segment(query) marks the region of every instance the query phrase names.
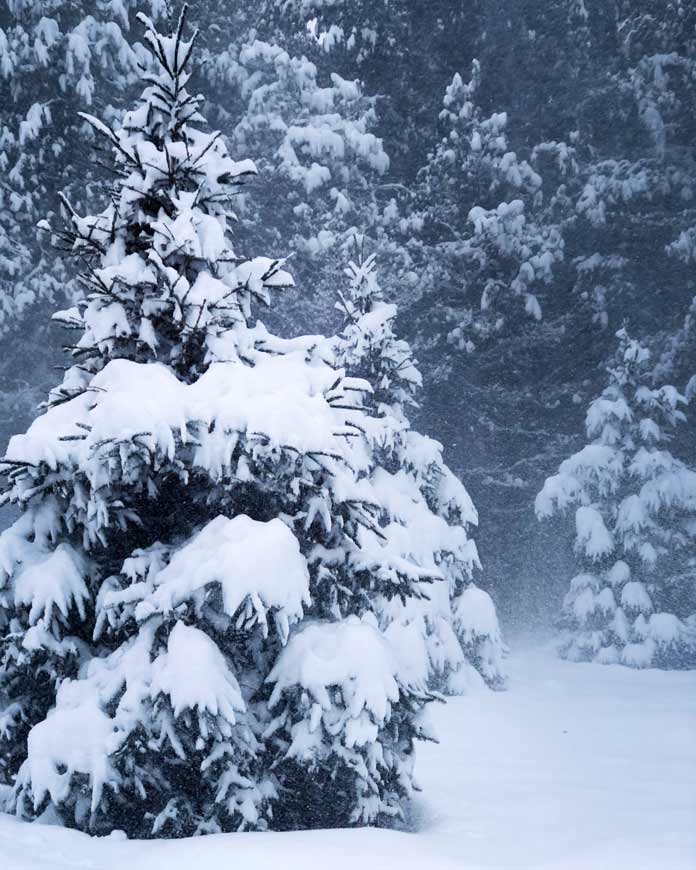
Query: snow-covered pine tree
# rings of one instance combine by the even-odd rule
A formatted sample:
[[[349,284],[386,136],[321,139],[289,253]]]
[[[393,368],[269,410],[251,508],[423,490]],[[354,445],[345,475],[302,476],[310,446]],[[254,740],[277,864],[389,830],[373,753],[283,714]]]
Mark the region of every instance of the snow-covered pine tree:
[[[294,251],[293,270],[301,285],[310,280],[313,288],[311,303],[303,293],[285,295],[283,316],[299,323],[329,322],[334,314],[335,288],[335,261],[348,251],[356,226],[362,226],[376,240],[384,241],[384,227],[393,221],[392,210],[377,192],[390,161],[377,134],[377,98],[366,94],[359,80],[348,80],[334,72],[330,56],[319,52],[320,67],[305,55],[314,45],[307,29],[258,27],[258,9],[223,24],[222,48],[211,46],[203,69],[220,124],[225,128],[231,150],[254,153],[260,175],[269,182],[253,192],[249,208],[239,208],[243,231],[275,247],[280,239]]]
[[[599,29],[595,20],[593,27],[596,34],[614,27],[616,55],[607,54],[607,41],[600,39],[594,61],[580,80],[587,82],[586,105],[579,119],[578,152],[582,153],[579,188],[574,196],[577,217],[566,241],[577,266],[576,293],[602,327],[620,323],[628,310],[646,332],[679,316],[683,298],[682,289],[691,279],[689,270],[696,219],[694,178],[691,149],[696,95],[692,83],[696,72],[695,9],[687,0],[675,0],[666,5],[654,0],[638,0],[618,8],[614,21]],[[618,139],[609,129],[601,106],[612,107]],[[588,18],[608,14],[597,5]],[[659,295],[650,292],[658,283],[662,289]]]
[[[560,620],[563,631],[560,652],[566,659],[617,662],[636,667],[683,667],[696,664],[696,634],[694,630],[696,607],[696,561],[693,554],[696,535],[696,472],[666,450],[673,429],[684,420],[683,397],[673,386],[651,386],[650,353],[623,329],[618,332],[619,345],[614,364],[609,367],[609,385],[590,406],[585,423],[589,444],[561,464],[558,473],[548,478],[535,503],[538,517],[547,517],[575,506],[576,548],[582,570],[572,579]]]
[[[423,597],[385,601],[381,618],[387,634],[412,661],[420,681],[428,681],[435,689],[458,693],[483,680],[495,688],[503,686],[502,643],[495,607],[489,595],[473,583],[473,571],[480,566],[476,545],[468,534],[478,521],[477,512],[463,484],[444,463],[441,444],[411,429],[406,410],[416,406],[415,396],[423,383],[408,343],[395,335],[396,305],[387,303],[379,286],[375,254],[364,256],[364,241],[355,239],[355,259],[347,267],[348,288],[336,304],[345,317],[343,330],[335,341],[336,358],[349,374],[367,381],[373,389],[366,403],[371,416],[368,434],[376,464],[371,477],[377,489],[392,492],[388,515],[382,518],[382,532],[418,563],[436,563],[440,569],[440,580],[423,589]]]
[[[689,404],[696,395],[696,295],[691,300],[685,317],[677,330],[660,337],[661,354],[653,373],[655,379],[662,380],[669,378],[677,383],[685,383],[684,395]]]
[[[453,275],[460,296],[450,312],[448,341],[457,348],[469,350],[500,329],[513,310],[512,300],[521,301],[528,315],[540,320],[542,312],[537,292],[551,281],[556,264],[563,259],[563,240],[560,226],[547,211],[542,189],[542,178],[531,164],[509,149],[506,132],[508,117],[504,111],[486,116],[480,105],[481,70],[478,61],[473,62],[470,82],[466,83],[457,73],[445,92],[440,118],[443,134],[420,174],[420,197],[423,203],[423,237],[435,246],[433,287],[438,289]]]
[[[134,17],[134,6],[147,7],[153,17],[164,13],[165,0],[104,0],[98,4],[63,0],[13,0],[0,8],[0,168],[3,173],[0,196],[3,219],[0,229],[0,336],[6,334],[31,303],[60,291],[65,278],[55,260],[47,262],[37,254],[34,227],[39,217],[54,205],[55,188],[80,178],[82,195],[95,174],[95,167],[81,161],[80,150],[69,146],[85,129],[76,109],[92,106],[96,96],[107,102],[137,80],[141,45],[129,45],[125,33]]]
[[[91,111],[96,103],[103,114],[114,117],[113,103],[122,103],[124,96],[139,80],[139,63],[147,56],[139,42],[128,43],[128,32],[140,7],[154,18],[165,13],[166,0],[27,0],[12,0],[0,4],[0,440],[5,444],[10,435],[27,425],[51,380],[60,349],[49,332],[46,315],[52,304],[64,305],[75,289],[74,270],[42,241],[35,225],[40,218],[59,211],[58,191],[67,189],[82,211],[98,192],[97,180],[105,174],[99,160],[91,160],[89,145],[92,132],[77,111]]]
[[[279,260],[238,256],[230,242],[231,200],[254,165],[231,160],[218,134],[206,132],[198,98],[187,92],[194,39],[184,39],[184,12],[173,35],[160,35],[149,18],[141,17],[155,72],[146,76],[142,98],[117,127],[86,118],[112,150],[115,176],[108,207],[96,216],[82,217],[65,201],[66,227],[53,233],[83,264],[84,301],[58,318],[81,334],[72,347],[73,363],[26,434],[13,437],[3,458],[4,495],[22,514],[0,537],[0,752],[4,775],[12,784],[11,809],[28,818],[47,813],[68,825],[101,833],[118,827],[132,836],[183,835],[233,829],[372,823],[398,815],[411,788],[414,739],[425,733],[420,713],[431,695],[377,624],[383,600],[422,595],[422,585],[441,576],[430,553],[417,560],[379,526],[398,492],[377,485],[369,416],[360,402],[370,385],[342,373],[322,337],[277,340],[252,314],[292,280]]]

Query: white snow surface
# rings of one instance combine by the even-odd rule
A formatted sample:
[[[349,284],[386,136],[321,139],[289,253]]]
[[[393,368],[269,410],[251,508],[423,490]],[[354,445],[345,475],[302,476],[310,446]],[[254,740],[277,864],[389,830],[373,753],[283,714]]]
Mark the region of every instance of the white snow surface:
[[[310,604],[308,569],[296,538],[284,523],[276,517],[268,522],[257,522],[244,514],[231,519],[219,516],[206,525],[192,540],[175,553],[170,563],[155,579],[157,589],[151,599],[143,603],[136,612],[137,617],[146,616],[154,609],[164,612],[171,611],[200,588],[214,582],[221,584],[225,612],[233,618],[246,599],[250,599],[262,628],[266,632],[266,611],[276,609],[282,612],[282,621],[279,627],[283,637],[287,637],[289,620],[296,621],[303,616],[303,604]]]
[[[186,709],[207,711],[214,716],[220,714],[231,723],[236,723],[235,711],[244,711],[245,705],[237,680],[228,667],[216,644],[201,630],[178,621],[169,636],[167,652],[158,656],[153,665],[153,678],[151,690],[154,695],[160,692],[169,696],[176,718]]]
[[[266,681],[276,684],[269,703],[273,708],[285,689],[297,686],[309,692],[314,700],[324,711],[332,709],[328,690],[334,686],[340,687],[344,704],[353,719],[359,717],[363,709],[368,710],[382,725],[389,714],[389,703],[398,701],[399,688],[394,675],[398,669],[398,663],[389,644],[380,631],[368,620],[351,616],[339,622],[327,623],[311,623],[294,635],[280,655]]]
[[[86,463],[95,445],[108,439],[132,439],[136,433],[144,433],[149,446],[173,455],[175,430],[186,440],[186,423],[192,420],[204,421],[208,430],[262,432],[275,445],[288,445],[302,452],[324,449],[334,441],[334,432],[346,418],[345,412],[337,416],[322,397],[336,379],[336,373],[327,366],[314,368],[306,364],[302,353],[262,360],[253,367],[220,363],[214,365],[192,385],[183,384],[166,366],[159,364],[140,364],[121,359],[112,360],[90,383],[91,390],[37,417],[26,434],[13,437],[8,446],[6,458],[34,463],[45,461],[53,468],[58,463]],[[218,438],[210,436],[195,455],[197,464],[212,469],[223,460],[214,456]],[[87,437],[80,441],[59,440],[79,433],[79,423],[91,427]],[[225,442],[228,455],[233,448],[228,437]]]
[[[47,825],[27,824],[0,814],[0,863],[4,870],[217,870],[242,866],[254,870],[297,870],[329,866],[334,870],[352,870],[356,867],[410,870],[695,870],[696,861],[696,672],[637,671],[615,665],[579,664],[560,661],[548,650],[514,652],[509,661],[509,691],[496,693],[483,690],[434,707],[433,718],[441,743],[419,746],[417,774],[424,791],[412,813],[416,833],[368,829],[269,834],[243,833],[175,841],[129,842],[115,834],[102,840]]]

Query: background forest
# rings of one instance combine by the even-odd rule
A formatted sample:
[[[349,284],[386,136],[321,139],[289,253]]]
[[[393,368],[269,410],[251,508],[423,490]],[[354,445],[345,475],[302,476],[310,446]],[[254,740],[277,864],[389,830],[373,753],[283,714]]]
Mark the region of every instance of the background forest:
[[[685,393],[696,369],[693,274],[696,254],[696,7],[687,0],[408,0],[201,0],[192,5],[190,19],[199,29],[199,64],[190,90],[204,94],[207,119],[222,133],[233,159],[253,154],[259,172],[238,197],[237,247],[260,249],[280,258],[291,252],[295,284],[267,320],[277,334],[332,333],[342,321],[333,304],[357,234],[364,236],[365,252],[376,252],[382,292],[399,306],[399,332],[413,346],[425,381],[414,425],[443,443],[450,468],[465,481],[481,517],[476,538],[484,570],[477,582],[492,593],[507,631],[532,627],[558,611],[572,571],[573,547],[568,523],[538,522],[533,503],[547,476],[582,445],[587,405],[603,391],[621,327],[650,351],[648,375]],[[74,264],[61,260],[36,222],[58,214],[62,191],[79,213],[96,213],[107,167],[94,158],[95,135],[80,110],[116,123],[138,91],[145,51],[134,39],[138,10],[160,20],[179,11],[162,0],[2,0],[0,22],[0,440],[24,429],[55,378],[65,334],[48,320],[51,311],[68,305],[76,291]],[[671,450],[691,468],[696,460],[693,418],[680,425]]]

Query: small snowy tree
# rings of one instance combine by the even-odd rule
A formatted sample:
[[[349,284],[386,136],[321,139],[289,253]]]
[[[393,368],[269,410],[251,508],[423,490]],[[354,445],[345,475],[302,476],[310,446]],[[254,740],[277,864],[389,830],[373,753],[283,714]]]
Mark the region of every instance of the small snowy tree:
[[[476,547],[468,532],[478,521],[476,510],[464,486],[444,463],[441,444],[410,429],[407,408],[416,406],[415,396],[423,383],[408,343],[395,335],[396,306],[386,302],[378,282],[375,255],[364,257],[362,241],[355,240],[355,260],[347,268],[348,289],[337,304],[345,318],[344,328],[335,343],[337,358],[348,372],[367,381],[373,387],[367,403],[371,416],[368,433],[377,463],[371,475],[376,488],[390,493],[389,512],[381,521],[383,535],[397,542],[414,562],[435,564],[440,578],[422,589],[423,596],[385,602],[381,619],[389,635],[398,645],[404,658],[411,658],[413,671],[436,688],[458,693],[482,679],[495,688],[504,684],[501,637],[494,604],[488,594],[473,584],[473,571],[480,566]]]
[[[557,474],[548,478],[535,503],[538,517],[546,517],[575,505],[576,547],[582,569],[573,579],[563,605],[561,655],[573,660],[592,660],[606,663],[619,662],[636,667],[678,667],[696,664],[696,639],[693,614],[696,610],[694,543],[696,535],[696,473],[665,449],[675,426],[684,420],[684,397],[672,386],[650,387],[649,352],[621,329],[615,363],[609,369],[609,386],[590,406],[585,426],[591,443],[562,463]]]
[[[118,127],[85,117],[112,149],[115,180],[106,210],[84,218],[65,200],[66,225],[53,235],[83,263],[84,300],[58,319],[78,332],[72,365],[27,433],[12,438],[3,461],[5,499],[21,510],[20,519],[0,536],[0,759],[12,786],[11,809],[28,818],[47,812],[69,825],[101,833],[119,827],[134,836],[181,835],[234,829],[372,823],[398,815],[412,787],[414,738],[426,733],[419,714],[431,695],[378,623],[385,601],[423,596],[422,589],[442,576],[431,552],[416,552],[380,524],[392,512],[393,491],[377,478],[372,419],[361,402],[370,385],[343,373],[329,343],[319,336],[282,340],[271,335],[252,313],[292,280],[279,259],[240,257],[230,242],[231,201],[255,165],[231,160],[218,134],[206,132],[198,98],[186,91],[194,39],[184,40],[184,11],[174,34],[164,36],[142,15],[153,66],[140,101]],[[457,493],[446,476],[442,497],[455,511]]]

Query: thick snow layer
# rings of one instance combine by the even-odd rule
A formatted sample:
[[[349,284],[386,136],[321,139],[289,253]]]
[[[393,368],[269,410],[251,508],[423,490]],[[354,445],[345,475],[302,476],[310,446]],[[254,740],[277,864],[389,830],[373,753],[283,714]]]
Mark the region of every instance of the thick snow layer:
[[[35,825],[27,825],[0,814],[0,854],[3,870],[193,870],[304,870],[327,867],[336,870],[391,868],[402,870],[461,870],[461,862],[433,854],[433,839],[377,829],[303,832],[281,834],[249,833],[218,835],[173,842],[125,842],[116,837],[99,840],[72,831]]]
[[[431,711],[440,745],[419,746],[416,775],[425,792],[414,818],[422,835],[435,835],[439,852],[456,861],[462,870],[690,870],[696,865],[696,672],[635,671],[618,665],[578,664],[555,659],[550,650],[513,654],[508,662],[509,690],[452,699]]]
[[[476,636],[483,637],[489,637],[499,643],[500,637],[500,631],[495,606],[489,594],[472,584],[471,583],[453,603],[454,619],[465,641],[470,643]]]
[[[167,652],[159,656],[154,662],[151,692],[155,696],[159,691],[170,697],[175,716],[179,716],[182,711],[197,708],[201,712],[207,711],[214,716],[221,715],[233,725],[236,721],[235,712],[243,711],[245,706],[238,683],[215,643],[203,631],[178,621],[169,636]]]
[[[397,702],[399,695],[399,687],[395,679],[398,663],[388,643],[378,629],[368,621],[351,616],[339,623],[311,623],[292,637],[266,680],[275,684],[269,705],[274,707],[284,690],[297,686],[309,692],[314,700],[325,710],[331,709],[329,690],[333,687],[340,688],[345,706],[353,718],[359,717],[363,709],[369,710],[381,724],[388,716],[390,702]]]
[[[175,554],[170,563],[156,578],[157,592],[139,607],[136,616],[145,616],[154,609],[167,612],[191,596],[199,588],[218,581],[221,586],[225,612],[233,618],[246,599],[250,600],[263,630],[267,630],[266,610],[281,610],[279,629],[286,638],[290,621],[296,621],[303,616],[303,605],[309,604],[309,573],[296,538],[285,524],[277,518],[265,523],[241,515],[231,519],[220,516],[210,522],[194,538]]]
[[[336,379],[336,373],[328,367],[313,368],[306,364],[301,354],[264,360],[252,368],[239,365],[216,364],[192,385],[183,384],[168,368],[160,364],[142,365],[125,360],[113,360],[91,381],[91,391],[50,410],[36,419],[25,434],[12,438],[7,451],[7,459],[36,463],[44,461],[54,468],[57,462],[85,464],[94,446],[111,439],[130,439],[139,433],[152,447],[174,454],[174,429],[186,440],[188,423],[193,420],[203,421],[209,432],[220,431],[262,433],[275,445],[287,445],[302,452],[323,450],[334,443],[334,434],[346,418],[346,413],[334,413],[322,396]],[[207,468],[215,468],[215,437],[211,435],[199,449],[197,463]],[[89,435],[82,440],[60,440],[78,435],[80,426],[89,426]],[[225,447],[228,454],[233,450],[227,437]]]
[[[696,856],[696,672],[635,671],[620,666],[577,664],[556,660],[550,652],[532,652],[511,656],[509,692],[479,692],[435,707],[432,714],[441,743],[419,746],[417,775],[425,790],[412,813],[418,834],[371,829],[271,834],[234,834],[171,842],[127,842],[116,836],[97,840],[78,833],[0,816],[0,854],[3,870],[214,870],[240,866],[255,870],[297,870],[328,866],[335,870],[384,867],[406,870],[695,870]]]
[[[576,510],[576,521],[577,549],[585,552],[591,559],[596,560],[612,552],[614,548],[614,542],[610,533],[606,527],[600,511],[594,507],[582,505]]]
[[[65,799],[68,792],[71,778],[74,773],[88,774],[92,785],[91,806],[93,811],[99,801],[104,783],[108,777],[108,753],[114,750],[119,742],[112,729],[112,722],[95,701],[74,709],[57,709],[30,731],[28,739],[29,751],[28,755],[29,771],[34,788],[34,805],[40,804],[47,792],[56,804]]]
[[[53,552],[40,561],[33,563],[18,575],[15,586],[15,604],[30,606],[29,622],[32,626],[41,618],[50,620],[52,611],[56,607],[65,618],[73,604],[78,608],[81,618],[85,618],[84,603],[90,597],[84,581],[84,569],[81,564],[81,557],[73,548],[66,544],[60,544]]]

